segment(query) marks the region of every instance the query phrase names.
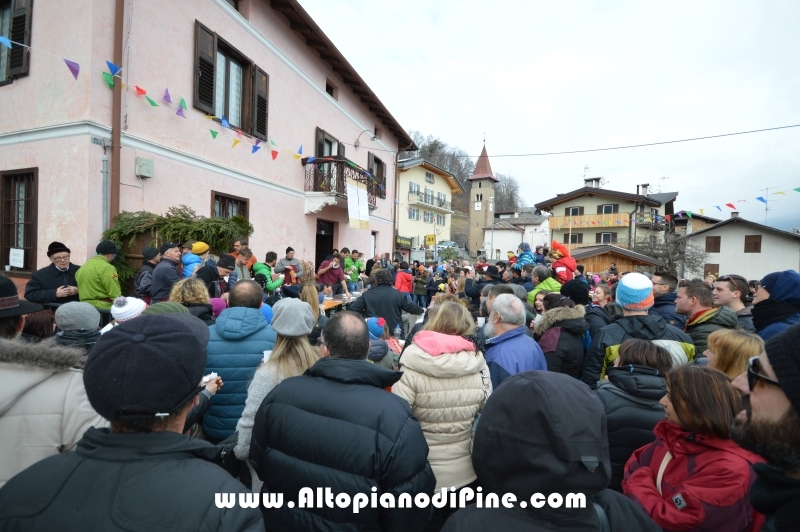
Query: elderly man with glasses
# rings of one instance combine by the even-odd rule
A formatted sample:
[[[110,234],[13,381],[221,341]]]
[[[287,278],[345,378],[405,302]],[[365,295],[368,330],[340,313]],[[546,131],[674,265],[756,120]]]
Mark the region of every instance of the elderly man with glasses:
[[[75,277],[75,273],[80,267],[70,262],[70,249],[60,242],[51,242],[48,247],[47,255],[51,264],[35,272],[32,276],[25,288],[25,299],[34,302],[46,305],[61,304],[79,300],[77,284]]]
[[[733,381],[733,386],[746,395],[745,409],[737,416],[730,437],[743,448],[754,452],[765,458],[768,464],[757,464],[753,467],[758,476],[750,489],[750,502],[755,509],[767,516],[767,522],[762,530],[795,531],[800,517],[800,413],[800,352],[797,347],[800,342],[800,324],[796,324],[767,340],[764,353],[759,356],[750,359],[748,370]]]

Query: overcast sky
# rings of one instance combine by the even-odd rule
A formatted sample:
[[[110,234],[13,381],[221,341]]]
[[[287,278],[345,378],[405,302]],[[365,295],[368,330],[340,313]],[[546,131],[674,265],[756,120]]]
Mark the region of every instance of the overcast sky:
[[[404,0],[299,0],[405,129],[431,134],[476,156],[480,153],[484,131],[489,155],[560,151],[618,146],[800,124],[800,1],[603,1],[591,2]],[[744,217],[764,224],[764,205],[755,200],[766,186],[782,187],[770,191],[769,224],[788,230],[800,226],[800,177],[800,128],[672,145],[583,154],[536,157],[492,157],[493,171],[516,176],[528,206],[583,185],[584,166],[590,167],[587,177],[603,176],[606,188],[631,192],[641,183],[680,193],[675,207],[726,219],[732,211],[723,204],[733,202]]]

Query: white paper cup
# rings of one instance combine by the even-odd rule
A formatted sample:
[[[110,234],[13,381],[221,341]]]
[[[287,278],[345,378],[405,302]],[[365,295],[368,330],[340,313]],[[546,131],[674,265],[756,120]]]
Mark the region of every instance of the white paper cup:
[[[477,320],[477,324],[479,327],[483,327],[485,324],[485,317],[478,317]]]

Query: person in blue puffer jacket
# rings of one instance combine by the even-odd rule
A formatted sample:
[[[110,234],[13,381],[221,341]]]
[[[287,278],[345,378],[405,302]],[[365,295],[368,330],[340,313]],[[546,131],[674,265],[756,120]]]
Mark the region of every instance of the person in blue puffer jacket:
[[[774,272],[767,275],[761,280],[753,300],[754,304],[752,309],[753,323],[759,336],[765,341],[793,325],[800,322],[800,274],[792,269],[781,272]]]
[[[261,311],[263,291],[256,281],[243,280],[236,283],[229,293],[228,308],[222,311],[214,325],[210,326],[207,358],[205,375],[215,371],[225,384],[211,399],[211,408],[204,414],[203,427],[209,441],[217,443],[232,435],[245,407],[247,396],[247,386],[257,368],[263,361],[266,351],[271,351],[277,339],[277,335],[265,318]]]
[[[531,250],[530,244],[523,242],[518,246],[517,255],[517,260],[514,266],[515,269],[520,270],[527,264],[534,264],[535,259]]]
[[[190,252],[184,254],[181,259],[183,265],[182,276],[184,278],[188,278],[192,276],[195,270],[203,264],[203,260],[209,254],[209,245],[203,242],[198,241],[193,244]]]

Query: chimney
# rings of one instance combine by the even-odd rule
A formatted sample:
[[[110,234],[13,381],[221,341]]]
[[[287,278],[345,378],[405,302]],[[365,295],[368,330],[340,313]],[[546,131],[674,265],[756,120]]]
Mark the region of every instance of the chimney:
[[[648,195],[649,184],[642,184],[641,187],[641,195],[645,196],[649,196]]]
[[[513,217],[514,218],[518,218],[519,216],[519,212],[515,211]]]
[[[596,177],[594,178],[586,178],[584,179],[585,185],[586,187],[593,188],[600,188],[600,184],[601,178]]]
[[[731,217],[732,219],[737,218],[739,218],[739,212],[735,211],[731,213]]]

